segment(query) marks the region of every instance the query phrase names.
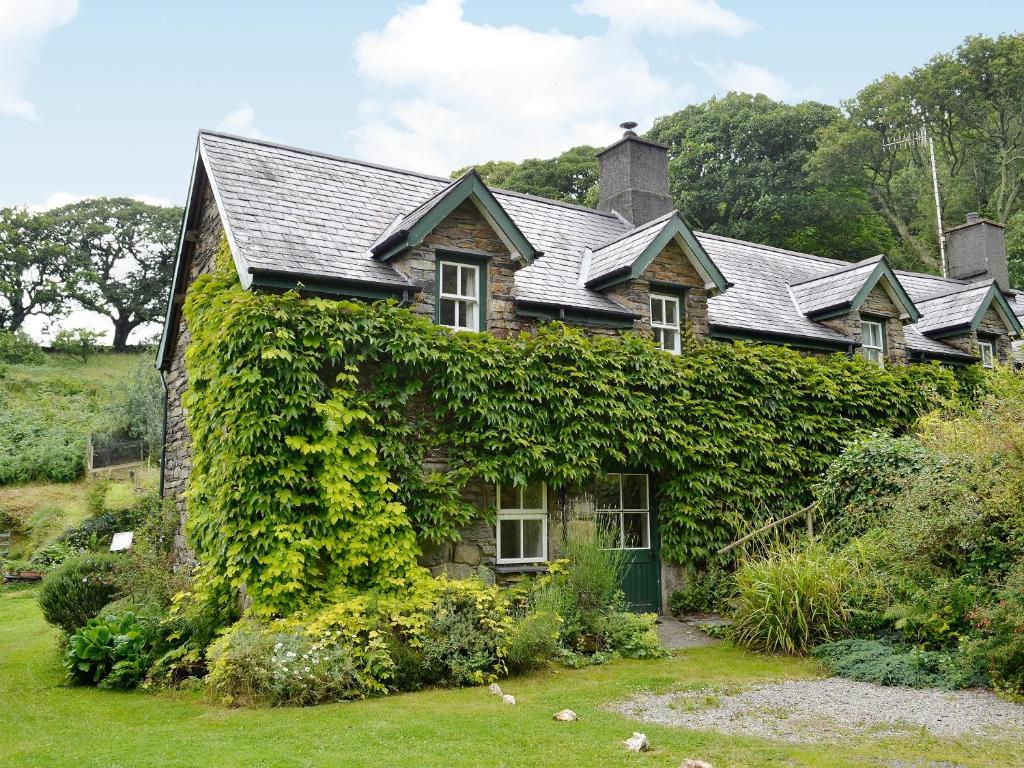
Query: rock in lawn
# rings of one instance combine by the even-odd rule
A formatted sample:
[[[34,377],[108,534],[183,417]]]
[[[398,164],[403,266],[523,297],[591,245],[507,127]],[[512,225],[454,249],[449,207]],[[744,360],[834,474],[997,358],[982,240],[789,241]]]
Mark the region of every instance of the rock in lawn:
[[[575,712],[569,709],[564,709],[554,714],[553,719],[557,721],[569,722],[578,720],[578,717]]]
[[[624,741],[624,743],[627,749],[633,752],[645,752],[650,749],[650,745],[644,733],[634,732],[631,738]]]
[[[680,768],[714,768],[713,765],[705,761],[694,759],[686,759],[680,766]]]
[[[493,695],[500,696],[503,694],[502,690],[498,684],[492,683],[488,688],[488,692]]]
[[[507,705],[516,705],[516,700],[513,695],[506,694],[502,694],[502,702]]]

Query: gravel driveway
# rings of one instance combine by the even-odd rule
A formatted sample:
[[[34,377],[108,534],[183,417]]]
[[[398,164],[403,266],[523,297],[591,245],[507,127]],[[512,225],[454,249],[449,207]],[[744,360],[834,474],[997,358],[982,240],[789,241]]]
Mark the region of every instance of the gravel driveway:
[[[970,735],[1012,736],[1016,731],[1024,739],[1024,706],[999,700],[992,693],[980,691],[948,691],[886,687],[834,677],[821,680],[800,680],[758,685],[739,692],[724,692],[709,688],[659,695],[641,694],[614,705],[614,710],[640,720],[701,730],[712,730],[728,734],[756,736],[790,742],[832,741],[867,732],[879,735],[896,735],[923,728],[934,736],[955,738]]]

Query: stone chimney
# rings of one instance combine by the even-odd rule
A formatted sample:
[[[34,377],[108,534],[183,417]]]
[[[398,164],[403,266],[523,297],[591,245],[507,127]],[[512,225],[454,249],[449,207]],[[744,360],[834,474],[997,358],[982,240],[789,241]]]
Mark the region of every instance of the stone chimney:
[[[599,210],[617,212],[635,226],[641,225],[671,211],[674,207],[669,191],[668,176],[668,147],[640,138],[633,130],[637,124],[631,121],[621,124],[625,131],[623,138],[598,153],[600,169],[599,177],[600,189]]]
[[[949,277],[973,281],[995,279],[1002,290],[1009,289],[1008,264],[1004,227],[996,222],[980,217],[978,213],[967,213],[966,223],[946,230],[946,252]]]

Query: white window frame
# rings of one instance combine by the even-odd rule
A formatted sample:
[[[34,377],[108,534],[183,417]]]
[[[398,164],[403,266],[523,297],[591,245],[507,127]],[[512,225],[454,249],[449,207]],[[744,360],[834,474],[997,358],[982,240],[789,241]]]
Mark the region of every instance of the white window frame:
[[[885,325],[882,321],[874,320],[861,320],[861,347],[864,353],[865,359],[875,363],[881,368],[885,368]],[[868,336],[867,329],[870,327],[877,328],[878,332],[878,345],[868,344]],[[873,356],[873,353],[877,354],[877,358]]]
[[[682,303],[679,297],[663,294],[651,293],[649,298],[650,302],[651,324],[652,330],[657,331],[669,330],[674,332],[674,345],[670,348],[664,345],[664,337],[660,340],[655,336],[655,343],[662,349],[676,355],[681,353],[682,317]],[[655,301],[662,302],[662,318],[665,317],[665,305],[672,303],[675,308],[676,323],[672,324],[663,321],[655,323],[654,316],[654,305]]]
[[[522,509],[524,486],[515,486],[518,495],[516,508],[503,509],[503,502],[500,482],[496,486],[497,517],[496,528],[496,561],[497,565],[516,564],[535,564],[548,562],[548,496],[546,482],[541,482],[542,509]],[[519,552],[521,556],[516,558],[502,558],[501,522],[510,520],[519,522],[520,534],[519,538],[520,546]],[[522,557],[523,533],[523,523],[527,520],[541,520],[541,555],[534,557]]]
[[[650,485],[649,475],[645,473],[632,473],[628,472],[618,473],[604,473],[605,477],[618,477],[619,493],[619,509],[608,509],[595,507],[595,515],[617,515],[619,519],[619,537],[618,541],[619,545],[610,549],[633,551],[646,551],[651,549],[651,527],[650,518],[651,508]],[[645,494],[647,501],[647,508],[625,508],[623,501],[623,476],[643,476],[645,484]],[[624,514],[644,513],[646,546],[642,547],[626,547],[620,546],[625,542],[624,521]]]
[[[437,314],[438,324],[456,331],[471,331],[478,332],[480,328],[480,315],[481,269],[479,265],[462,263],[462,262],[439,260],[437,265],[438,273],[438,309]],[[457,293],[448,293],[443,290],[444,283],[443,272],[446,266],[456,268],[456,291],[461,289],[463,271],[470,271],[474,272],[474,283],[475,291],[472,295]],[[472,306],[473,318],[473,325],[459,326],[460,308],[459,302],[465,302]],[[441,321],[443,304],[445,300],[454,302],[455,325],[447,325]]]
[[[995,369],[995,344],[989,340],[978,339],[977,344],[982,366],[986,368]]]

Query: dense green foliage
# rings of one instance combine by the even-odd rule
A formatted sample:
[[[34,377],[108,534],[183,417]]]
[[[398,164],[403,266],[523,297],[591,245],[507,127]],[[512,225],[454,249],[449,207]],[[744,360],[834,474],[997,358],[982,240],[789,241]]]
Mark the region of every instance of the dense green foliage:
[[[726,609],[733,590],[732,573],[719,563],[710,563],[708,567],[701,571],[688,568],[684,585],[674,590],[669,597],[668,604],[669,612],[678,617],[686,614],[719,612]]]
[[[418,539],[448,540],[478,512],[457,499],[469,477],[506,481],[544,479],[552,489],[583,486],[606,466],[640,466],[664,477],[660,489],[663,553],[677,562],[699,561],[730,539],[738,525],[762,508],[785,508],[807,498],[809,482],[859,429],[905,429],[939,396],[953,393],[953,378],[937,366],[879,368],[840,355],[814,360],[787,349],[762,345],[690,343],[682,356],[665,355],[641,337],[593,338],[557,323],[506,341],[487,334],[453,334],[393,305],[350,303],[243,291],[229,262],[199,279],[190,291],[185,310],[194,335],[185,358],[191,385],[184,402],[195,456],[189,488],[189,532],[203,569],[201,582],[228,595],[244,585],[257,613],[286,615],[314,597],[341,587],[382,587],[414,569]],[[441,447],[447,451],[451,473],[423,475],[423,457]]]
[[[84,554],[67,560],[44,578],[38,597],[40,606],[44,616],[49,623],[70,635],[83,626],[111,601],[116,592],[113,576],[116,558],[106,554]]]
[[[110,615],[91,619],[68,639],[65,655],[65,665],[69,678],[77,682],[98,685],[102,688],[133,688],[144,678],[150,662],[145,629],[131,612],[119,616]]]
[[[49,212],[34,213],[22,208],[0,208],[0,329],[10,332],[18,332],[29,317],[39,315],[54,318],[62,316],[69,305],[77,282],[78,266],[65,244],[60,242],[55,233],[56,218]]]
[[[0,329],[0,364],[42,365],[47,359],[41,347],[29,336],[21,331],[12,332]]]
[[[529,193],[550,199],[563,200],[592,207],[596,206],[598,198],[597,189],[599,172],[596,154],[600,149],[584,145],[573,148],[550,160],[528,159],[520,163],[505,161],[490,161],[474,167],[488,185],[498,188]],[[469,168],[462,168],[452,173],[453,179],[461,176]]]

